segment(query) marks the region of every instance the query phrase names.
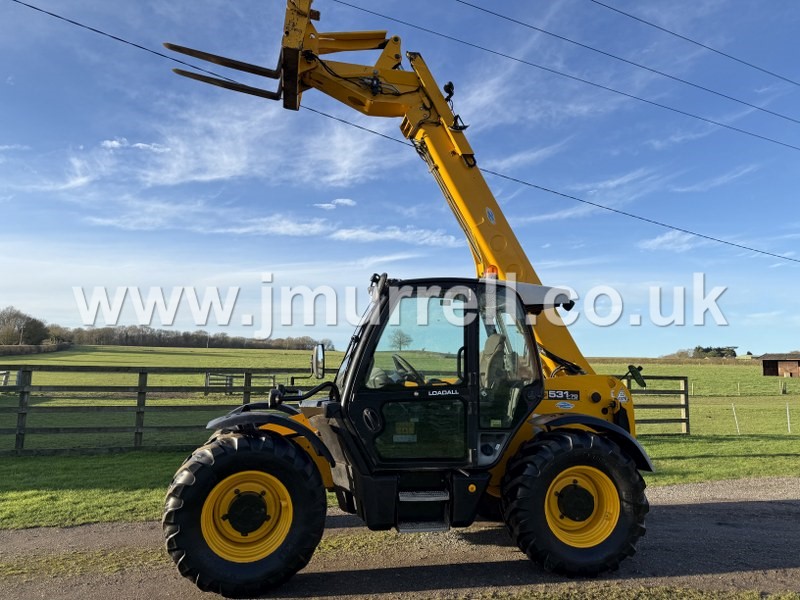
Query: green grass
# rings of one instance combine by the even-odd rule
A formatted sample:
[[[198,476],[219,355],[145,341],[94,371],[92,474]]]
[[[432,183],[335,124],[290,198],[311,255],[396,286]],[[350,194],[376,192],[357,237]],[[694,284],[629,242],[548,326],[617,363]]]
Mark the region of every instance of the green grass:
[[[474,599],[511,600],[800,600],[800,594],[792,592],[777,594],[768,594],[756,591],[713,591],[661,586],[657,587],[631,587],[601,583],[582,582],[581,584],[565,584],[549,585],[545,588],[515,593],[497,592],[489,592],[478,596],[468,595]]]
[[[623,362],[617,362],[595,359],[591,366],[599,373],[617,375],[625,374],[630,363],[643,366],[642,375],[677,376],[685,376],[689,378],[689,388],[693,397],[707,396],[718,397],[763,396],[781,396],[781,385],[786,385],[788,396],[800,396],[800,378],[792,378],[766,377],[762,375],[761,362],[756,360],[740,361],[733,359],[726,361],[688,361],[684,363],[678,363],[656,359],[633,359]],[[651,386],[657,386],[657,382],[653,382]]]
[[[161,348],[114,346],[76,346],[68,350],[52,353],[18,356],[0,356],[0,364],[17,365],[51,364],[55,365],[142,366],[183,367],[205,366],[241,368],[259,368],[264,367],[277,368],[308,367],[311,351],[301,350],[226,349],[222,348]],[[329,368],[337,366],[343,352],[325,352]]]
[[[309,367],[311,351],[297,350],[199,349],[193,348],[144,348],[113,346],[80,346],[61,352],[13,357],[0,356],[0,364],[9,366],[22,365],[140,366],[213,368],[240,368],[305,369]],[[195,445],[203,442],[207,436],[204,426],[209,420],[226,412],[241,402],[241,395],[212,394],[199,393],[150,393],[147,399],[147,406],[169,405],[183,407],[169,412],[146,412],[145,426],[193,425],[197,430],[173,432],[144,432],[143,447],[154,449],[160,446]],[[132,409],[136,404],[136,393],[31,393],[30,404],[34,408],[27,417],[26,427],[134,427],[136,415],[132,412],[109,412],[50,414],[37,412],[34,407],[112,406]],[[133,433],[103,433],[91,435],[64,433],[56,436],[45,434],[26,434],[25,449],[106,447],[127,447],[133,445]],[[137,386],[138,373],[82,373],[34,372],[32,384],[37,385],[114,385]],[[190,386],[204,386],[204,373],[190,374],[150,375],[149,385]],[[18,404],[18,394],[0,392],[0,408],[15,408]],[[12,412],[0,413],[0,428],[15,429],[17,416]],[[328,371],[334,370],[341,360],[342,352],[328,352],[327,357]],[[14,435],[2,435],[0,439],[0,451],[14,448]],[[255,375],[253,385],[272,386],[272,379]],[[203,404],[219,408],[212,411],[191,410],[192,404]],[[267,392],[252,395],[252,401],[266,400]],[[277,377],[277,383],[289,383],[286,375]]]
[[[89,523],[150,521],[160,519],[167,488],[175,472],[188,453],[156,452],[143,451],[117,454],[85,456],[26,456],[0,461],[0,529],[15,529],[44,526],[71,526]],[[328,505],[335,505],[335,497],[329,493]]]
[[[777,379],[761,377],[759,364],[673,363],[635,361],[644,365],[646,374],[687,375],[697,382],[695,390],[708,388],[716,392],[690,398],[692,436],[654,436],[646,434],[674,426],[641,426],[640,440],[653,459],[658,472],[646,476],[649,486],[762,476],[797,476],[800,471],[800,391],[795,380],[788,380],[790,395],[779,395]],[[74,525],[93,522],[158,520],[165,491],[174,472],[187,453],[143,452],[124,454],[80,456],[4,458],[0,463],[0,529],[51,525]],[[294,351],[85,347],[59,353],[18,357],[0,357],[0,364],[49,364],[240,367],[307,367],[310,352]],[[237,401],[236,396],[202,395],[149,398],[147,403],[188,405],[173,412],[147,413],[145,425],[172,424],[196,424],[199,429],[173,434],[146,432],[145,444],[156,449],[159,445],[182,443],[199,446],[208,436],[202,425]],[[37,414],[34,409],[28,417],[29,426],[133,425],[133,413]],[[27,436],[26,448],[62,446],[131,445],[133,434],[54,435]],[[54,397],[42,393],[31,400],[35,406],[106,404],[133,406],[134,399],[88,398],[84,395]],[[627,363],[597,363],[598,372],[624,373]],[[0,413],[0,428],[14,428],[17,415]],[[219,407],[219,412],[191,410],[188,403],[200,402]],[[16,394],[0,394],[0,406],[16,407]],[[13,448],[13,436],[0,436],[0,448]],[[676,415],[674,410],[648,412],[647,417]],[[793,432],[789,435],[785,413],[788,402]],[[411,361],[423,363],[426,357],[409,354]],[[730,394],[738,382],[745,395]],[[333,354],[327,365],[335,365],[342,355]],[[735,408],[741,435],[737,435],[732,404]],[[98,384],[104,382],[106,375],[92,375]]]
[[[173,474],[186,454],[148,452],[110,455],[50,457],[22,457],[0,461],[0,529],[46,526],[64,526],[95,522],[156,520],[160,518],[164,495]],[[654,460],[657,472],[645,475],[649,486],[752,477],[779,476],[796,476],[800,471],[800,442],[797,436],[737,435],[729,436],[709,435],[705,436],[642,437],[641,442]]]
[[[37,457],[19,457],[0,461],[0,529],[21,528],[39,526],[68,526],[96,522],[155,520],[159,518],[167,487],[174,473],[185,457],[185,454],[151,452],[136,452],[123,454],[91,456]]]
[[[125,571],[163,568],[169,561],[163,548],[126,548],[112,550],[92,551],[72,551],[36,556],[13,557],[0,563],[0,578],[18,578],[23,581],[43,578],[73,577],[96,573],[111,574]],[[495,600],[571,600],[575,599],[592,600],[800,600],[800,594],[793,592],[767,594],[756,591],[715,591],[663,586],[643,588],[584,581],[579,584],[573,583],[553,584],[519,592],[488,592],[478,595],[471,593],[459,597],[465,598]],[[324,538],[317,549],[315,555],[353,553],[357,556],[373,553],[380,550],[397,535],[385,532],[369,532],[364,534],[344,535]],[[409,544],[409,535],[397,543]]]
[[[652,486],[734,479],[779,476],[797,477],[800,472],[800,436],[740,435],[711,435],[693,436],[642,436],[639,440],[653,460],[657,472],[645,475],[646,482]]]
[[[77,346],[65,351],[25,356],[0,356],[0,365],[14,366],[31,365],[180,367],[215,368],[269,368],[279,370],[283,368],[310,368],[311,351],[301,350],[226,349],[218,348],[151,348],[116,346]],[[136,385],[138,374],[78,373],[34,373],[34,384]],[[153,376],[153,385],[204,385],[203,375],[176,375]],[[335,370],[341,361],[343,352],[326,352],[327,371]]]
[[[56,554],[17,557],[0,563],[0,578],[11,577],[19,577],[24,580],[37,579],[44,577],[61,577],[78,576],[90,573],[116,573],[124,570],[163,567],[167,559],[166,551],[162,548],[120,548],[122,549],[95,551],[73,551]]]

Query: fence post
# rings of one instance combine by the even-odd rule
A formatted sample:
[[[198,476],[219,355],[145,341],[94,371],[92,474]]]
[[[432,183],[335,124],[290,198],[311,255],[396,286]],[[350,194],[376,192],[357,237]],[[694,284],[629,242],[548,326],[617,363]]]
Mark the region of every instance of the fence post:
[[[2,386],[7,386],[10,373],[9,371],[3,371],[2,374]]]
[[[682,433],[689,435],[690,433],[689,408],[688,378],[684,377],[680,379],[680,387],[683,407],[681,410],[681,416],[684,420],[682,423]]]
[[[244,373],[244,387],[242,403],[245,404],[250,404],[251,394],[252,374],[248,371]]]
[[[32,372],[29,370],[19,370],[17,377],[17,383],[20,387],[19,400],[19,405],[17,415],[17,428],[15,442],[15,451],[22,451],[24,447],[26,420],[29,405],[30,391],[30,387],[32,380]]]
[[[136,417],[134,439],[134,447],[139,449],[142,445],[143,431],[145,410],[147,389],[148,374],[145,370],[139,373],[138,383],[137,400]]]

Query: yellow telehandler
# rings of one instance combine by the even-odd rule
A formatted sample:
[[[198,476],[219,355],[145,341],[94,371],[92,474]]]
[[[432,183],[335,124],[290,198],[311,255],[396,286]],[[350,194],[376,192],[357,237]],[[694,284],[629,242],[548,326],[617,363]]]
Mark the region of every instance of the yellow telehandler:
[[[635,550],[649,508],[640,471],[653,471],[652,463],[636,439],[633,399],[620,379],[594,373],[556,311],[573,307],[567,291],[542,285],[483,178],[459,117],[452,109],[453,84],[439,88],[419,53],[405,53],[410,69],[404,71],[400,39],[381,31],[319,33],[314,24],[320,16],[309,0],[288,0],[280,59],[275,70],[172,44],[167,48],[229,68],[278,80],[275,92],[178,69],[179,74],[225,88],[283,102],[285,108],[299,110],[302,94],[314,88],[367,115],[402,118],[401,130],[427,164],[467,238],[478,277],[395,280],[375,274],[370,283],[371,302],[349,344],[335,378],[304,392],[277,386],[267,401],[245,405],[207,425],[216,432],[182,464],[167,491],[163,519],[166,547],[181,573],[203,589],[229,596],[259,595],[285,582],[309,562],[324,530],[327,491],[334,492],[341,510],[357,514],[371,530],[440,531],[472,524],[477,515],[503,521],[518,547],[547,570],[572,576],[592,576],[615,568]],[[375,65],[360,65],[322,59],[337,51],[381,50]],[[324,377],[325,350],[319,346],[312,357],[312,372]],[[644,385],[638,368],[630,366],[629,375]]]

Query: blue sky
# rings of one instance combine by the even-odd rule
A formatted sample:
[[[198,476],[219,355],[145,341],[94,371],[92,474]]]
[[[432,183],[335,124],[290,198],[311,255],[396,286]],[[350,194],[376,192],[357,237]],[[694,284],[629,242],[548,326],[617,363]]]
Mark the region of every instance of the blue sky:
[[[393,277],[470,276],[475,272],[463,236],[427,169],[411,149],[306,111],[290,112],[273,103],[185,80],[170,73],[173,63],[5,0],[1,0],[0,19],[0,306],[11,305],[45,320],[72,327],[82,325],[72,287],[198,287],[240,288],[233,326],[207,330],[252,336],[238,315],[260,314],[261,273],[272,273],[274,286],[365,286],[372,272],[388,271]],[[440,83],[455,82],[455,107],[466,123],[479,165],[587,200],[778,254],[799,259],[798,151],[696,120],[472,48],[326,0],[316,0],[321,30],[385,29],[402,37],[404,49],[421,52]],[[574,287],[582,299],[596,285],[613,286],[625,301],[619,322],[600,328],[579,317],[572,331],[587,356],[656,356],[696,345],[733,345],[757,353],[800,349],[798,264],[717,244],[613,214],[487,175],[488,181],[544,283]],[[508,54],[795,146],[800,146],[800,125],[548,37],[453,1],[386,0],[380,3],[352,2]],[[475,0],[476,4],[787,116],[800,120],[800,87],[746,67],[631,20],[586,0],[529,3]],[[285,4],[279,0],[102,2],[98,0],[35,0],[38,6],[155,50],[166,40],[272,67],[276,63]],[[613,5],[799,82],[800,10],[791,0],[762,3],[740,0],[610,1]],[[669,299],[675,286],[687,286],[689,317],[685,326],[656,327],[648,321],[649,287],[661,285]],[[727,287],[718,304],[729,325],[691,325],[691,285],[697,272],[705,273],[707,288]],[[303,104],[398,138],[398,121],[363,117],[313,91],[304,94]],[[277,327],[275,334],[328,337],[342,347],[351,332],[350,325],[326,326]],[[178,329],[195,329],[187,309],[174,322]],[[613,308],[600,301],[597,313]],[[135,322],[128,310],[121,323]],[[643,314],[642,325],[629,324]]]

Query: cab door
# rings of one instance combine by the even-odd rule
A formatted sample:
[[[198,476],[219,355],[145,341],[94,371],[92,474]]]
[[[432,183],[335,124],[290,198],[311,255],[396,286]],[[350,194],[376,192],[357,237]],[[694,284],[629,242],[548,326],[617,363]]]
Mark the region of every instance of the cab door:
[[[425,287],[417,285],[400,291],[389,299],[382,314],[383,326],[378,328],[366,351],[348,410],[349,418],[375,468],[465,467],[472,464],[477,443],[476,428],[477,407],[476,346],[477,339],[475,289],[463,285],[448,287]]]

